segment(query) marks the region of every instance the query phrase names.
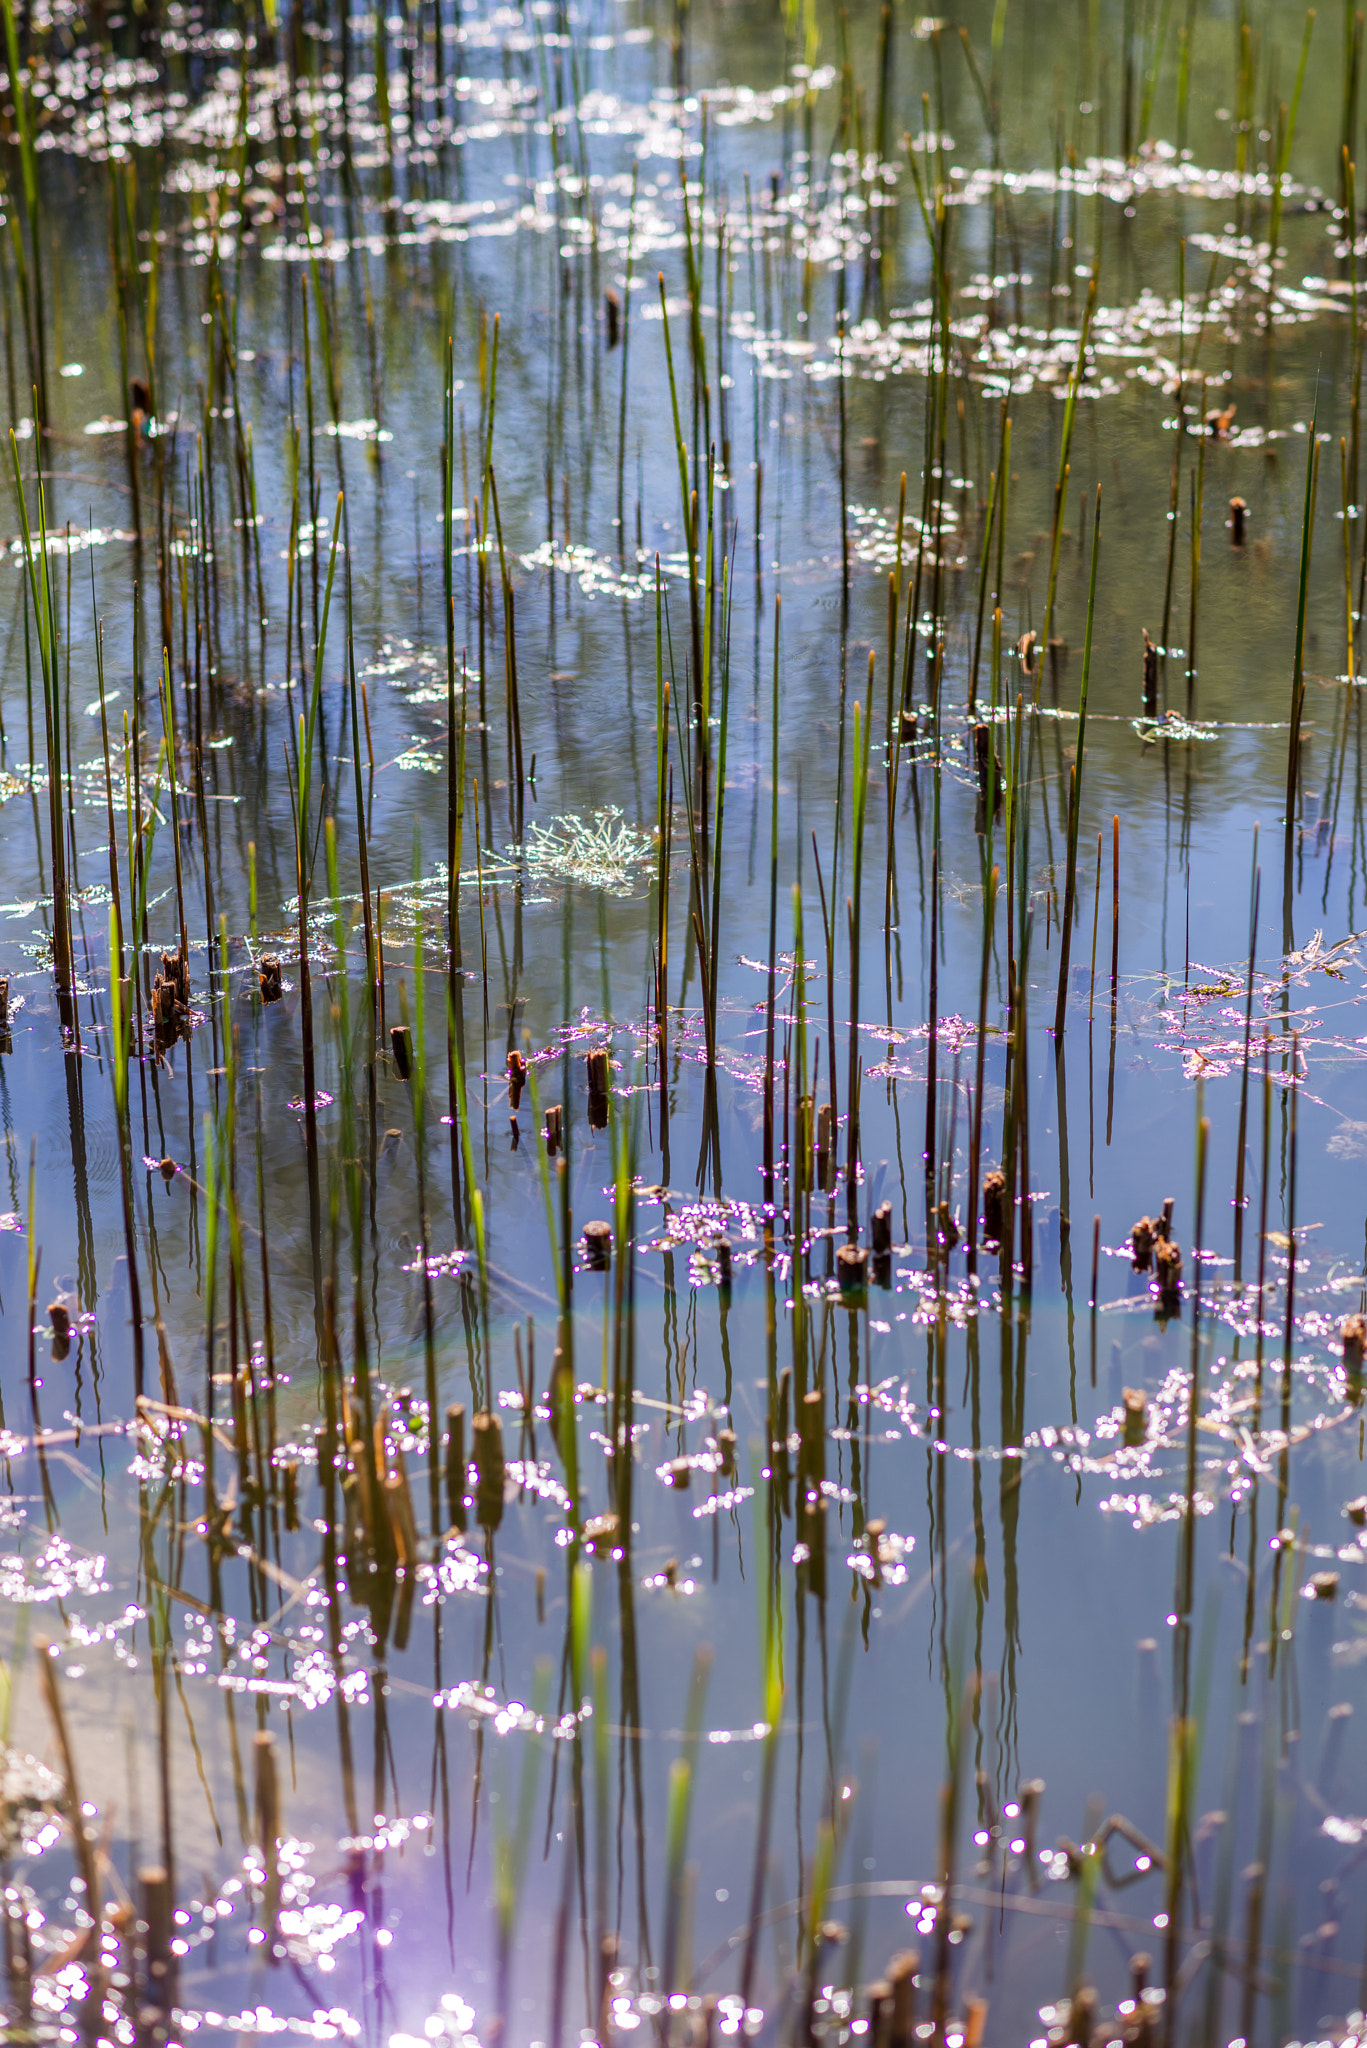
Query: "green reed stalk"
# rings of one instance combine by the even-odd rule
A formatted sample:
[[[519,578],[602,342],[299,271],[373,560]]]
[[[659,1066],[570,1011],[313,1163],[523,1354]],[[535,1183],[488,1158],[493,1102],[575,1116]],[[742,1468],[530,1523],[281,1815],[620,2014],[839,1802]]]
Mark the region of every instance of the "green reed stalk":
[[[1076,891],[1077,859],[1088,692],[1092,654],[1100,538],[1101,492],[1099,484],[1096,493],[1082,679],[1080,693],[1077,749],[1070,780],[1065,898],[1060,925],[1060,958],[1054,1028],[1057,1051],[1061,1052]]]
[[[1268,318],[1270,323],[1272,299],[1275,295],[1275,272],[1277,263],[1284,195],[1284,184],[1289,168],[1315,15],[1312,7],[1307,13],[1291,104],[1285,119],[1275,165],[1268,234],[1269,250],[1268,262],[1269,284]],[[1354,229],[1350,221],[1348,231],[1351,240]]]
[[[1283,908],[1284,952],[1292,949],[1292,900],[1297,800],[1300,772],[1301,732],[1305,695],[1304,658],[1306,617],[1318,465],[1318,443],[1317,432],[1318,403],[1316,399],[1310,428],[1302,520],[1297,616],[1289,724],[1284,842]]]
[[[869,651],[867,705],[863,717],[858,700],[854,706],[852,838],[852,904],[849,921],[850,957],[850,1018],[848,1032],[847,1135],[847,1232],[852,1244],[858,1233],[859,1073],[860,952],[863,860],[874,689],[875,654]]]
[[[685,1865],[694,1779],[700,1751],[700,1741],[705,1700],[712,1659],[711,1647],[701,1646],[695,1654],[681,1753],[671,1763],[666,1813],[666,1908],[661,1982],[671,1992],[676,1989],[680,1953],[680,1932],[685,1896]]]
[[[1066,399],[1057,478],[1055,488],[1049,576],[1034,694],[1037,704],[1051,637],[1064,516],[1070,468],[1070,453],[1076,413],[1077,395],[1084,373],[1090,329],[1096,305],[1098,281],[1094,266],[1080,330],[1077,362],[1070,377]]]
[[[29,353],[31,381],[36,401],[35,434],[41,434],[50,423],[46,372],[45,327],[42,254],[40,229],[41,208],[30,96],[19,49],[13,0],[2,0],[7,66],[11,90],[20,161],[20,188],[21,210],[31,252],[31,272],[18,219],[12,215],[12,230]]]
[[[980,975],[978,1023],[976,1038],[972,1141],[970,1146],[967,1263],[970,1274],[977,1271],[978,1208],[982,1159],[982,1128],[985,1067],[987,1003],[997,894],[1000,880],[1000,869],[994,865],[984,888],[983,939]]]
[[[35,549],[21,473],[16,435],[10,428],[11,465],[21,525],[22,550],[27,573],[42,674],[48,759],[50,852],[53,893],[53,953],[59,996],[64,1002],[74,985],[74,978],[66,856],[66,828],[62,813],[63,769],[61,668],[58,639],[58,607],[52,588],[41,458],[41,438],[35,440],[39,464],[37,487],[38,535]]]
[[[688,562],[693,663],[692,691],[695,724],[700,727],[703,683],[702,634],[696,536],[696,510],[689,486],[687,450],[682,431],[668,317],[664,275],[659,272],[658,282],[675,442],[679,471],[683,533]]]

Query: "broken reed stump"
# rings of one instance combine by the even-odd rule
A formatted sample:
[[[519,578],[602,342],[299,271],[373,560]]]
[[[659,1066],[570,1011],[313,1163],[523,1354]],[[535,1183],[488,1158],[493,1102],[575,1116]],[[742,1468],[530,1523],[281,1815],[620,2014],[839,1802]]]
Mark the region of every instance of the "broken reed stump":
[[[1229,500],[1231,543],[1234,547],[1241,548],[1245,545],[1247,506],[1246,501],[1241,497],[1236,495]]]
[[[548,1153],[553,1156],[560,1151],[563,1141],[563,1114],[561,1105],[549,1105],[545,1114],[544,1136]]]
[[[190,1000],[189,965],[186,956],[178,948],[170,951],[163,951],[161,958],[162,977],[174,988],[175,999],[182,1007],[188,1009]]]
[[[890,1287],[892,1274],[892,1206],[890,1201],[884,1201],[873,1212],[870,1219],[871,1246],[874,1279],[880,1287]]]
[[[143,2003],[154,2014],[167,2013],[173,2001],[175,1966],[171,1945],[173,1921],[169,1875],[164,1867],[155,1865],[139,1869],[138,1878],[142,1909],[144,1966],[142,1990]]]
[[[1143,661],[1143,701],[1145,718],[1156,720],[1158,713],[1159,662],[1157,647],[1145,629],[1143,635],[1144,650]]]
[[[616,1545],[620,1529],[620,1519],[616,1512],[608,1511],[600,1515],[588,1518],[583,1527],[583,1547],[592,1555],[610,1555]]]
[[[57,1300],[50,1304],[47,1311],[52,1331],[51,1355],[55,1362],[62,1362],[70,1354],[71,1320],[69,1309],[64,1302]]]
[[[836,1178],[835,1127],[834,1111],[830,1103],[822,1104],[818,1112],[817,1126],[815,1179],[817,1187],[828,1194],[834,1191]]]
[[[620,299],[615,291],[608,289],[604,295],[604,309],[606,333],[606,346],[609,353],[618,346],[620,337],[622,308]]]
[[[1153,1249],[1158,1232],[1153,1219],[1146,1215],[1136,1221],[1131,1229],[1132,1267],[1135,1272],[1145,1273],[1151,1270]]]
[[[718,1468],[722,1476],[728,1479],[734,1479],[736,1474],[736,1451],[738,1440],[737,1433],[733,1430],[723,1428],[717,1432],[716,1440],[719,1463]]]
[[[891,1993],[887,2036],[888,2048],[912,2048],[916,2038],[916,1981],[920,1965],[919,1951],[908,1950],[896,1953],[887,1965],[886,1980]]]
[[[491,1531],[497,1529],[502,1519],[504,1496],[505,1463],[500,1419],[496,1414],[485,1411],[474,1416],[472,1424],[472,1446],[476,1477],[476,1516],[481,1527]]]
[[[1096,2018],[1097,1993],[1091,1986],[1083,1986],[1074,1992],[1068,2003],[1068,2015],[1067,2034],[1070,2042],[1076,2044],[1076,2048],[1091,2048]]]
[[[729,1291],[732,1280],[732,1266],[733,1248],[729,1238],[723,1235],[713,1240],[711,1251],[717,1270],[718,1281],[721,1288]]]
[[[7,1029],[9,1024],[10,976],[0,976],[0,1030]]]
[[[918,720],[915,712],[903,705],[899,715],[899,742],[904,745],[914,742],[918,735]]]
[[[994,750],[992,725],[984,721],[973,728],[974,765],[979,797],[985,817],[989,812],[995,816],[1002,795],[1003,785],[1001,769]]]
[[[585,1224],[582,1234],[587,1266],[592,1270],[605,1271],[609,1267],[612,1247],[612,1232],[610,1224],[602,1220],[592,1220]]]
[[[1154,1260],[1158,1289],[1165,1308],[1176,1304],[1180,1297],[1182,1282],[1182,1259],[1180,1248],[1168,1238],[1159,1240],[1154,1249]]]
[[[1143,1390],[1126,1387],[1121,1391],[1124,1415],[1124,1442],[1127,1448],[1136,1448],[1143,1444],[1146,1437],[1147,1415],[1147,1396]]]
[[[588,1114],[591,1128],[602,1131],[607,1125],[609,1101],[609,1056],[607,1048],[597,1048],[586,1056],[589,1095]]]
[[[463,1532],[467,1526],[465,1497],[467,1478],[465,1442],[465,1409],[462,1403],[452,1403],[446,1410],[447,1429],[445,1467],[448,1524],[451,1529]]]
[[[411,1073],[411,1036],[410,1027],[403,1025],[391,1026],[390,1035],[391,1046],[395,1066],[401,1078],[407,1080]]]
[[[272,1003],[280,1000],[283,996],[283,964],[279,955],[262,955],[258,968],[259,987],[263,1002]]]
[[[1038,636],[1032,628],[1021,636],[1017,644],[1017,651],[1020,658],[1024,675],[1028,677],[1034,674],[1034,653]]]
[[[857,1297],[867,1291],[869,1254],[867,1248],[858,1245],[846,1244],[839,1247],[836,1254],[836,1264],[841,1292],[844,1297]]]
[[[1360,1314],[1354,1314],[1344,1319],[1341,1328],[1341,1337],[1345,1370],[1351,1375],[1361,1374],[1364,1364],[1364,1354],[1367,1350],[1367,1318]]]
[[[1000,1243],[1004,1235],[1005,1217],[1006,1177],[1000,1169],[993,1169],[985,1176],[982,1191],[982,1219],[984,1235],[987,1240]]]
[[[256,1768],[256,1797],[259,1844],[266,1875],[263,1900],[264,1946],[267,1961],[274,1963],[283,1952],[278,1946],[281,1875],[279,1844],[283,1832],[279,1781],[274,1734],[266,1730],[258,1730],[254,1737]]]
[[[514,1112],[518,1111],[523,1091],[527,1082],[528,1067],[525,1056],[517,1050],[510,1050],[507,1056],[506,1067],[508,1086],[509,1107]]]

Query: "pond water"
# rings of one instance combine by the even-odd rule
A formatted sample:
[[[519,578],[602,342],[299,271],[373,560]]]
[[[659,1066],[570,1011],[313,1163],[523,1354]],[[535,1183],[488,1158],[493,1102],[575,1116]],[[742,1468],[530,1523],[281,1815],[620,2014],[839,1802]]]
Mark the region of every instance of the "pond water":
[[[411,0],[387,18],[331,6],[53,5],[5,15],[3,341],[11,461],[0,582],[0,1120],[0,1636],[6,2038],[129,2043],[295,2036],[385,2043],[872,2042],[1340,2042],[1367,2030],[1367,1569],[1362,1312],[1367,1305],[1367,844],[1362,757],[1361,20],[1248,0],[783,7]]]

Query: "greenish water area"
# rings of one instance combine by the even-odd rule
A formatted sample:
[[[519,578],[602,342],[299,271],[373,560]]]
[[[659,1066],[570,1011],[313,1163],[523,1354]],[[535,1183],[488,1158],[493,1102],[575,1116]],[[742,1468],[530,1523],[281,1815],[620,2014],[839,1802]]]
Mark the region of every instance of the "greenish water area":
[[[357,2040],[384,2048],[849,2044],[1340,2044],[1367,2036],[1367,827],[1363,775],[1367,277],[1361,15],[1254,0],[821,1],[407,0],[383,17],[330,1],[92,6],[0,0],[0,404],[0,1871],[4,2038],[87,2044]]]

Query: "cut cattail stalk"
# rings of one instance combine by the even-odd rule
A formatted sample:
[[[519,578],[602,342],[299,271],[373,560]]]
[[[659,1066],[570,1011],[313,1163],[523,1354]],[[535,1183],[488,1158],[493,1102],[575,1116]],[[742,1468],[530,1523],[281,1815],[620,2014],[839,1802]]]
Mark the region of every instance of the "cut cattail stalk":
[[[394,1062],[401,1079],[408,1079],[411,1072],[411,1039],[410,1028],[404,1024],[391,1027],[390,1038]]]
[[[269,1003],[280,1000],[284,994],[282,961],[279,955],[262,955],[258,969],[260,990],[263,1001]]]
[[[621,325],[621,302],[615,291],[609,289],[604,296],[604,306],[606,333],[606,345],[609,352],[616,348],[620,339]]]
[[[1033,629],[1021,636],[1017,644],[1017,649],[1021,662],[1024,675],[1031,676],[1034,672],[1034,652],[1038,636]]]
[[[514,1049],[509,1051],[506,1064],[509,1104],[511,1110],[515,1111],[519,1108],[522,1094],[527,1082],[527,1061],[522,1053]]]
[[[686,1456],[680,1456],[666,1463],[663,1469],[665,1483],[675,1490],[684,1491],[690,1489],[692,1469]]]
[[[1351,1374],[1361,1373],[1364,1365],[1364,1354],[1367,1350],[1367,1317],[1355,1313],[1344,1320],[1341,1327],[1341,1336],[1345,1369]]]
[[[554,1155],[560,1151],[563,1140],[563,1125],[562,1106],[552,1105],[546,1109],[544,1136],[548,1152]]]
[[[290,1459],[283,1464],[285,1528],[289,1532],[296,1532],[299,1528],[298,1475],[299,1468],[297,1459]]]
[[[1331,1570],[1321,1570],[1311,1574],[1309,1582],[1313,1599],[1331,1602],[1336,1598],[1339,1586],[1339,1573]]]
[[[982,1219],[985,1239],[1000,1243],[1004,1234],[1005,1217],[1006,1177],[1000,1169],[993,1169],[984,1178],[982,1193],[983,1209]]]
[[[903,707],[899,715],[899,740],[902,745],[912,744],[918,736],[918,721],[917,714]]]
[[[1168,1197],[1164,1202],[1160,1219],[1155,1224],[1155,1236],[1162,1239],[1170,1239],[1172,1234],[1172,1224],[1175,1205],[1175,1198]]]
[[[1231,544],[1237,548],[1245,545],[1247,506],[1245,500],[1239,496],[1233,496],[1230,501],[1230,520]]]
[[[1144,1443],[1146,1435],[1147,1413],[1147,1396],[1143,1390],[1125,1387],[1122,1394],[1124,1417],[1124,1441],[1127,1447],[1138,1447]]]
[[[612,1244],[612,1227],[604,1220],[594,1220],[586,1223],[582,1234],[587,1264],[593,1270],[602,1271],[607,1269],[610,1263]]]
[[[734,1478],[736,1470],[736,1448],[738,1440],[736,1432],[729,1429],[718,1430],[716,1441],[719,1460],[719,1469],[723,1477]]]
[[[871,1245],[875,1257],[890,1256],[892,1248],[892,1204],[886,1200],[875,1209],[870,1219]]]
[[[466,1512],[465,1497],[467,1473],[465,1446],[465,1410],[463,1404],[453,1403],[446,1410],[447,1431],[445,1469],[448,1521],[452,1529],[464,1531],[466,1527]]]
[[[868,1275],[868,1250],[862,1246],[846,1244],[839,1247],[836,1256],[837,1271],[842,1294],[848,1296],[859,1295],[866,1291]]]
[[[9,976],[0,976],[0,1029],[8,1028],[9,1018],[10,981]]]
[[[1151,720],[1156,719],[1158,714],[1159,666],[1158,648],[1145,629],[1143,635],[1144,648],[1143,665],[1143,700],[1145,717]]]
[[[712,1254],[716,1264],[719,1282],[725,1289],[730,1287],[732,1276],[732,1245],[728,1238],[721,1236],[714,1240],[712,1247]]]
[[[472,1423],[473,1460],[476,1470],[476,1513],[480,1526],[488,1530],[496,1530],[502,1520],[504,1489],[505,1464],[500,1420],[497,1415],[486,1411],[476,1415]]]
[[[1131,1233],[1133,1270],[1137,1272],[1151,1271],[1153,1248],[1158,1231],[1153,1219],[1146,1215],[1142,1217],[1132,1226]]]
[[[1347,1502],[1343,1510],[1345,1516],[1357,1528],[1367,1527],[1367,1494]]]

